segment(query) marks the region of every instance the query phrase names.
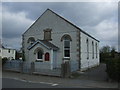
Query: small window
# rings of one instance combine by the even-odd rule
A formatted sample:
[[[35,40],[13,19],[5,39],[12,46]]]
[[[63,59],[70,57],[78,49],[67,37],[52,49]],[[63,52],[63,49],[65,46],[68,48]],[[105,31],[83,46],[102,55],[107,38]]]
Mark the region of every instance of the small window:
[[[47,30],[44,30],[44,40],[52,40],[51,37],[51,31],[53,30],[49,29],[45,29]]]
[[[8,53],[10,53],[10,49],[9,48]]]
[[[34,37],[30,37],[27,42],[31,44],[33,44],[35,41]]]
[[[43,58],[43,53],[40,49],[37,53],[37,60],[42,60]]]
[[[97,57],[97,42],[96,44],[96,59]]]
[[[48,52],[46,53],[45,54],[45,61],[49,61],[50,60],[50,56]]]
[[[94,42],[92,40],[92,57],[94,60]]]
[[[87,48],[86,46],[87,50],[87,59],[89,59],[89,44],[88,39],[86,40]]]

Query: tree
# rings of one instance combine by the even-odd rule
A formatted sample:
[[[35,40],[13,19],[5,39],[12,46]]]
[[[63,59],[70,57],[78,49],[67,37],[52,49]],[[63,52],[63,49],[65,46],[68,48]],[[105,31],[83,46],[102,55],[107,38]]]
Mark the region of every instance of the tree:
[[[110,51],[110,46],[106,45],[107,46],[103,46],[100,50],[100,60],[101,62],[105,62],[105,59],[110,57],[110,53],[111,49]]]
[[[114,46],[112,47],[111,48],[111,57],[114,58],[115,58],[115,54],[116,50]]]
[[[103,46],[100,50],[101,53],[110,53],[110,46],[106,45],[107,46]]]

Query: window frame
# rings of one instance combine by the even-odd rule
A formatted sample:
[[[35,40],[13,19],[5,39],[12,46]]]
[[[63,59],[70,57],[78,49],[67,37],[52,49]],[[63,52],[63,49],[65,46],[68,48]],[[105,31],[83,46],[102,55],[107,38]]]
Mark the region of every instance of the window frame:
[[[70,48],[71,44],[70,40],[63,40],[63,57],[69,59],[70,58],[70,54],[71,46]],[[66,57],[65,54],[65,41],[69,41],[69,49],[68,47],[69,53],[69,57]],[[66,49],[67,49],[67,48],[66,47]]]
[[[94,59],[94,42],[92,40],[92,59]]]
[[[86,41],[87,51],[87,59],[89,59],[89,41],[87,37]]]
[[[10,49],[8,49],[8,53],[10,53]]]
[[[44,60],[45,62],[49,62],[50,60],[50,53],[48,52],[47,51],[44,55]],[[48,54],[48,60],[46,60],[46,54]]]
[[[31,45],[35,42],[35,38],[33,37],[29,37],[27,41],[27,43],[29,43]]]
[[[98,58],[97,53],[98,51],[97,46],[98,46],[96,42],[96,58]]]
[[[39,61],[43,61],[43,60],[44,56],[43,58],[44,55],[42,50],[38,50],[36,53],[36,60]],[[42,52],[42,58],[40,59],[38,59],[38,52],[42,51],[40,52]]]

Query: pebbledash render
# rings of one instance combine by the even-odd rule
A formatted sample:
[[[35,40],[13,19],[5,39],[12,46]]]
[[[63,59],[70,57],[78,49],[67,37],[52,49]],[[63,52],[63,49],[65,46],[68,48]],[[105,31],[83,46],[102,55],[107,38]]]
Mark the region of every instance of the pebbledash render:
[[[99,65],[99,41],[92,36],[87,33],[67,20],[57,14],[56,13],[49,9],[48,9],[32,24],[22,36],[23,53],[26,61],[32,62],[36,62],[43,63],[50,66],[48,68],[52,69],[61,68],[61,64],[67,61],[69,61],[71,66],[71,70],[73,71],[80,70],[82,71],[95,66]],[[42,65],[40,68],[43,67]]]

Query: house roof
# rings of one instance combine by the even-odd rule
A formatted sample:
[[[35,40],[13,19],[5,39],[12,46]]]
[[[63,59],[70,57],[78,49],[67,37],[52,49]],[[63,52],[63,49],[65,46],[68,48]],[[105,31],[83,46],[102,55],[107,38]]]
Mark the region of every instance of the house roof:
[[[50,11],[56,15],[70,24],[82,32],[95,40],[99,42],[100,41],[94,38],[94,37],[87,33],[77,26],[72,23],[61,16],[49,9],[47,9],[36,21],[22,34],[24,34],[36,23],[39,19],[40,18],[41,18],[42,15],[49,10]]]
[[[50,42],[46,40],[39,40],[38,38],[38,40],[33,43],[33,44],[28,47],[28,51],[29,50],[35,46],[36,45],[40,43],[42,45],[48,49],[58,50],[59,48]]]

